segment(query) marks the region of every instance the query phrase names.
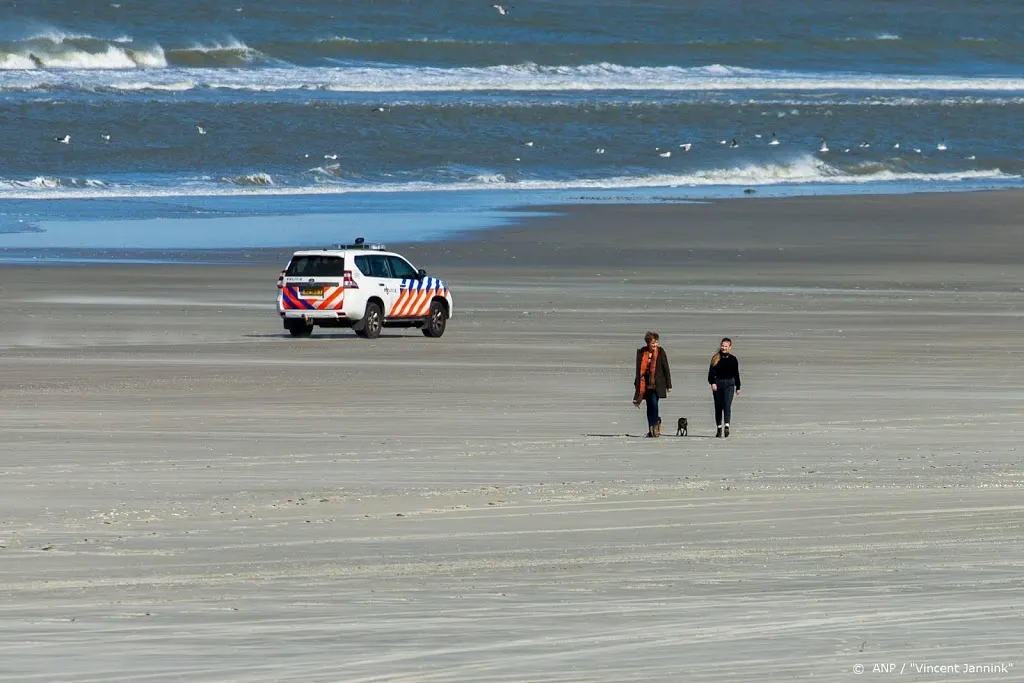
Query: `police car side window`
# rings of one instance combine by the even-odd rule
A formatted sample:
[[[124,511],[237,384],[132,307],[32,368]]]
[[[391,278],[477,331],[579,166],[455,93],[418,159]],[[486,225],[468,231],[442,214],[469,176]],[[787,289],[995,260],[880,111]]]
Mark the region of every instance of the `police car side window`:
[[[386,257],[379,255],[360,255],[355,257],[355,263],[360,272],[369,277],[386,278],[390,278],[391,276]]]
[[[391,267],[392,276],[397,279],[414,279],[418,277],[418,271],[402,258],[393,255],[386,257]]]

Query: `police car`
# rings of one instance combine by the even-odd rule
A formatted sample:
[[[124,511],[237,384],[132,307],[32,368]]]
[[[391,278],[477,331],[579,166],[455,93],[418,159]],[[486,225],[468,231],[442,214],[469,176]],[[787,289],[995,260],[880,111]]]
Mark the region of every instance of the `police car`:
[[[366,244],[362,237],[353,244],[295,252],[278,279],[277,309],[286,330],[294,337],[310,336],[315,326],[351,328],[362,338],[377,338],[385,327],[419,328],[426,337],[441,337],[453,312],[453,301],[447,282],[428,276],[425,270],[415,268],[403,257],[379,244]]]

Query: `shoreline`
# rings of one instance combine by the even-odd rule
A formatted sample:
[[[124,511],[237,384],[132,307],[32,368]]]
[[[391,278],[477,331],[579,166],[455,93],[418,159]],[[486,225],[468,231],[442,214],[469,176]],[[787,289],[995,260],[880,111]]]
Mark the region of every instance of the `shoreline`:
[[[952,222],[994,227],[1004,214],[1024,207],[1024,189],[1010,189],[900,194],[818,195],[791,197],[744,196],[698,200],[666,198],[623,201],[621,197],[566,203],[508,204],[485,212],[448,206],[449,218],[411,212],[398,213],[381,223],[373,213],[334,214],[318,203],[316,216],[297,214],[264,215],[262,221],[241,215],[231,220],[235,230],[250,229],[259,222],[262,237],[288,228],[287,221],[314,218],[312,232],[327,232],[334,240],[298,239],[288,246],[162,247],[89,246],[85,244],[58,246],[10,246],[28,233],[0,233],[0,266],[151,264],[273,264],[285,262],[293,250],[364,237],[443,265],[478,257],[480,252],[471,244],[498,241],[508,250],[504,260],[494,253],[477,265],[513,265],[538,244],[544,244],[543,233],[550,225],[571,231],[571,240],[592,253],[593,265],[612,265],[621,242],[589,233],[585,224],[606,213],[621,216],[624,221],[654,219],[661,222],[670,214],[682,221],[697,221],[699,230],[693,230],[697,257],[721,259],[730,239],[755,240],[745,245],[743,258],[756,260],[767,247],[807,251],[815,244],[823,249],[821,259],[838,258],[837,247],[855,235],[860,221],[884,221],[899,215],[901,224],[918,225],[932,219],[947,238]],[[778,223],[780,214],[797,221],[801,211],[809,211],[832,235],[832,241],[823,241],[812,231],[802,236],[775,231],[764,241],[756,230],[740,228],[739,221]],[[199,234],[212,230],[214,218],[183,215],[158,221],[119,220],[111,235],[124,235],[155,225],[170,232]],[[85,241],[86,226],[104,223],[101,219],[62,221],[61,232]],[[691,264],[695,255],[676,253],[668,260],[655,253],[650,265]],[[729,237],[716,241],[704,233],[723,231],[711,223],[729,222]],[[410,225],[426,223],[421,239],[407,240]],[[1006,260],[1011,264],[1020,253],[1015,243],[1007,242]],[[933,235],[919,235],[921,249],[930,249]],[[349,219],[349,225],[338,231],[337,221]],[[570,243],[563,241],[551,246],[563,250]],[[544,249],[533,256],[546,263]],[[160,241],[160,235],[146,235],[145,240]],[[667,235],[665,227],[654,227],[661,235]]]

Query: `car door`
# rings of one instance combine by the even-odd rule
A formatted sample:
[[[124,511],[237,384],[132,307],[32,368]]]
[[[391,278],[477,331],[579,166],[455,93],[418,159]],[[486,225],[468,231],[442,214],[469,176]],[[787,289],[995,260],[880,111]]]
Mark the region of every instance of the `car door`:
[[[428,314],[432,293],[427,286],[430,281],[421,278],[418,271],[403,258],[395,255],[387,256],[392,276],[399,291],[391,317],[400,318],[424,317]]]
[[[373,296],[380,298],[384,305],[384,318],[391,317],[395,302],[399,295],[399,286],[392,276],[386,256],[378,254],[366,254],[355,257],[356,264],[362,274],[368,290],[366,294],[367,299]]]

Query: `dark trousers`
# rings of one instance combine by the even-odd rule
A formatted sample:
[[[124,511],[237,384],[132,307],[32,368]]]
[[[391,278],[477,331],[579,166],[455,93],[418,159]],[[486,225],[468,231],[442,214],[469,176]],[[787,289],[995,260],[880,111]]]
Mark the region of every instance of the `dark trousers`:
[[[648,425],[652,428],[661,423],[661,420],[659,414],[659,396],[655,390],[646,391],[645,397],[647,408],[647,413]]]
[[[730,381],[726,383],[721,382],[717,383],[717,390],[713,392],[714,399],[715,415],[716,425],[720,426],[731,422],[731,408],[736,390],[735,383]]]

